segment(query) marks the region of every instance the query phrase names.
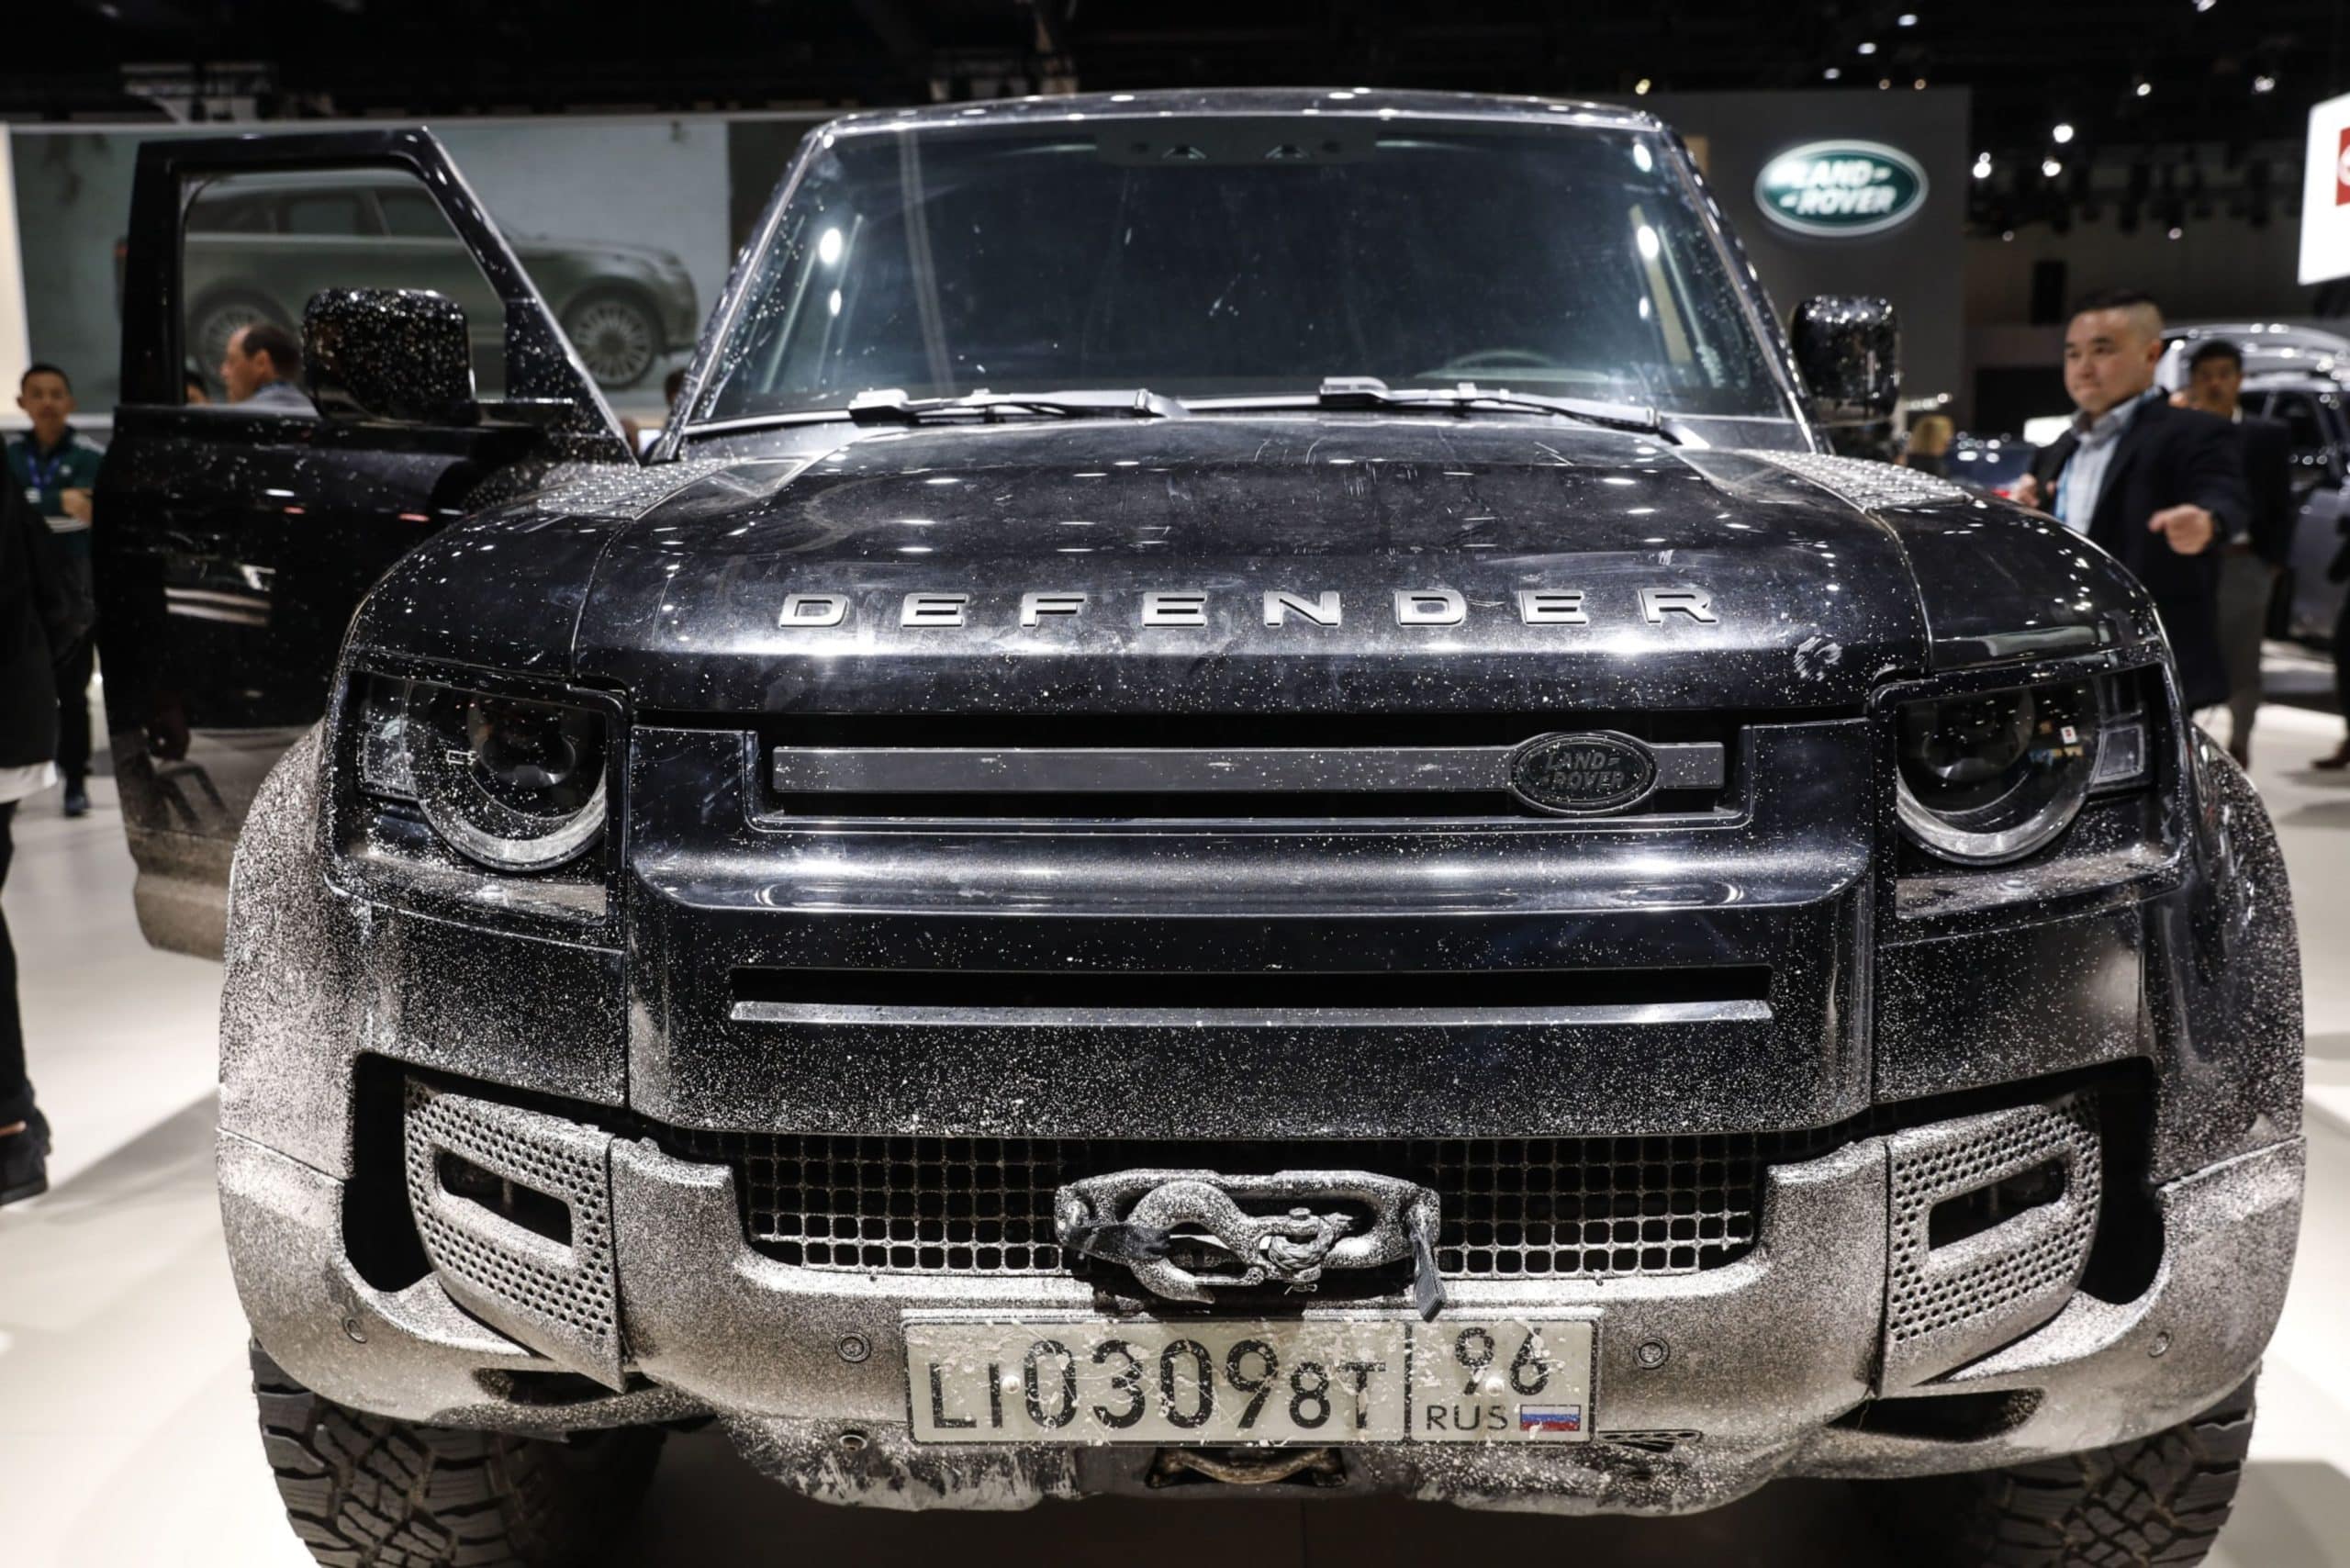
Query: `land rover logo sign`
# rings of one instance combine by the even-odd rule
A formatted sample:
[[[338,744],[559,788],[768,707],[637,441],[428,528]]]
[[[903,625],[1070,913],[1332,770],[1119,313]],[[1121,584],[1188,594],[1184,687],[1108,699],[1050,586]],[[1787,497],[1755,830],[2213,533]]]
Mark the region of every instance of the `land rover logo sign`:
[[[1782,152],[1769,162],[1756,180],[1756,202],[1765,216],[1782,227],[1804,234],[1826,237],[1858,236],[1885,231],[1907,220],[1922,207],[1929,185],[1921,166],[1906,153],[1888,146],[1866,141],[1809,142]]]
[[[1648,748],[1631,737],[1609,733],[1585,733],[1539,736],[1518,748],[1511,761],[1510,784],[1513,793],[1539,810],[1558,814],[1593,814],[1622,810],[1645,798],[1655,786],[1656,766]]]

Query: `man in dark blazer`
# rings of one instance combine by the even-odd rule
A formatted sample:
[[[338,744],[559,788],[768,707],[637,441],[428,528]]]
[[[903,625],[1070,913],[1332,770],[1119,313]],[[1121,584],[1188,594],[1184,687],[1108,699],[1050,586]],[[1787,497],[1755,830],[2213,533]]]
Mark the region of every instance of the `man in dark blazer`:
[[[2172,406],[2154,380],[2163,351],[2160,311],[2145,295],[2117,291],[2083,300],[2066,327],[2065,381],[2078,410],[2072,430],[2040,452],[2014,493],[2024,504],[2043,508],[2116,557],[2139,578],[2155,602],[2173,653],[2185,702],[2192,710],[2226,701],[2229,687],[2217,636],[2218,543],[2246,528],[2251,513],[2237,440],[2231,426],[2207,414]]]
[[[2245,530],[2221,543],[2217,621],[2221,656],[2231,684],[2229,749],[2240,765],[2249,767],[2249,742],[2262,695],[2261,647],[2278,577],[2289,560],[2298,509],[2291,487],[2291,435],[2283,422],[2246,416],[2240,403],[2244,369],[2241,349],[2228,341],[2213,339],[2198,345],[2189,359],[2185,404],[2231,422],[2236,430],[2252,513]]]

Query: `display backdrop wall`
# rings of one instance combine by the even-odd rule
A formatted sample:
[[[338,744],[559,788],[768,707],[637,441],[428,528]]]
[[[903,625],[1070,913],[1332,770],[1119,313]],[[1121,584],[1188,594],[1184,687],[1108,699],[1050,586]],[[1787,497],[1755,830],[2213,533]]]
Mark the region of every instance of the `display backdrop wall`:
[[[1901,324],[1904,396],[1963,393],[1963,239],[1971,153],[1967,140],[1970,95],[1964,89],[1909,88],[1891,90],[1660,94],[1628,101],[1675,126],[1697,154],[1712,190],[1739,233],[1783,323],[1805,297],[1826,294],[1880,295],[1892,300]],[[1757,181],[1774,162],[1794,150],[1817,146],[1835,164],[1857,164],[1867,143],[1907,156],[1923,175],[1924,193],[1897,223],[1871,230],[1818,233],[1796,232],[1766,218],[1757,198]],[[1855,157],[1835,158],[1838,149],[1853,150]]]
[[[591,271],[623,248],[674,259],[690,283],[696,324],[721,291],[735,242],[730,140],[737,135],[788,151],[814,117],[751,119],[710,116],[453,121],[433,128],[511,241],[525,251],[553,251],[573,271]],[[119,342],[117,271],[138,144],[161,136],[218,134],[223,128],[16,128],[6,145],[14,180],[28,355],[67,367],[84,411],[103,417],[116,401]],[[607,392],[623,412],[658,413],[663,375],[688,356],[688,345],[666,344],[645,373]],[[311,121],[298,129],[331,129]]]

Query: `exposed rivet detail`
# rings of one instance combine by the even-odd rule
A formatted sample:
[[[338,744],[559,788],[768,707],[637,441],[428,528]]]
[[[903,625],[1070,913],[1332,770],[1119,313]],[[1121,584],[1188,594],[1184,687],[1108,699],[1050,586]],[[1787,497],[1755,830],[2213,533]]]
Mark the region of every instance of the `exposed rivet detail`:
[[[1663,1365],[1669,1358],[1670,1353],[1668,1345],[1661,1339],[1649,1339],[1638,1345],[1636,1355],[1639,1364],[1645,1369],[1653,1369]]]
[[[2171,1338],[2167,1331],[2159,1331],[2154,1337],[2149,1348],[2149,1356],[2158,1358],[2163,1356],[2170,1347]]]
[[[864,1431],[856,1429],[845,1429],[840,1433],[838,1442],[844,1450],[853,1452],[863,1450],[868,1444],[869,1439]]]
[[[363,1344],[366,1343],[366,1336],[355,1316],[342,1319],[341,1328],[346,1337],[355,1343]]]
[[[842,1336],[837,1342],[837,1350],[840,1356],[845,1362],[857,1363],[867,1361],[872,1352],[869,1341],[862,1334],[849,1333]]]

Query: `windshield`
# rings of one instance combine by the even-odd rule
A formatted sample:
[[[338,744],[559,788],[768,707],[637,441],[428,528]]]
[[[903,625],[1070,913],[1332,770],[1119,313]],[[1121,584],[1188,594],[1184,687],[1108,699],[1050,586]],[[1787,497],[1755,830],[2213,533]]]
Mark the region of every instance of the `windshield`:
[[[841,407],[860,391],[897,387],[914,397],[1137,386],[1188,399],[1314,392],[1325,376],[1378,376],[1393,386],[1459,385],[1641,404],[1684,415],[1787,417],[1787,408],[1707,231],[1654,135],[1580,128],[1284,116],[1110,119],[1050,127],[841,133],[812,156],[720,348],[696,420],[708,422]]]

